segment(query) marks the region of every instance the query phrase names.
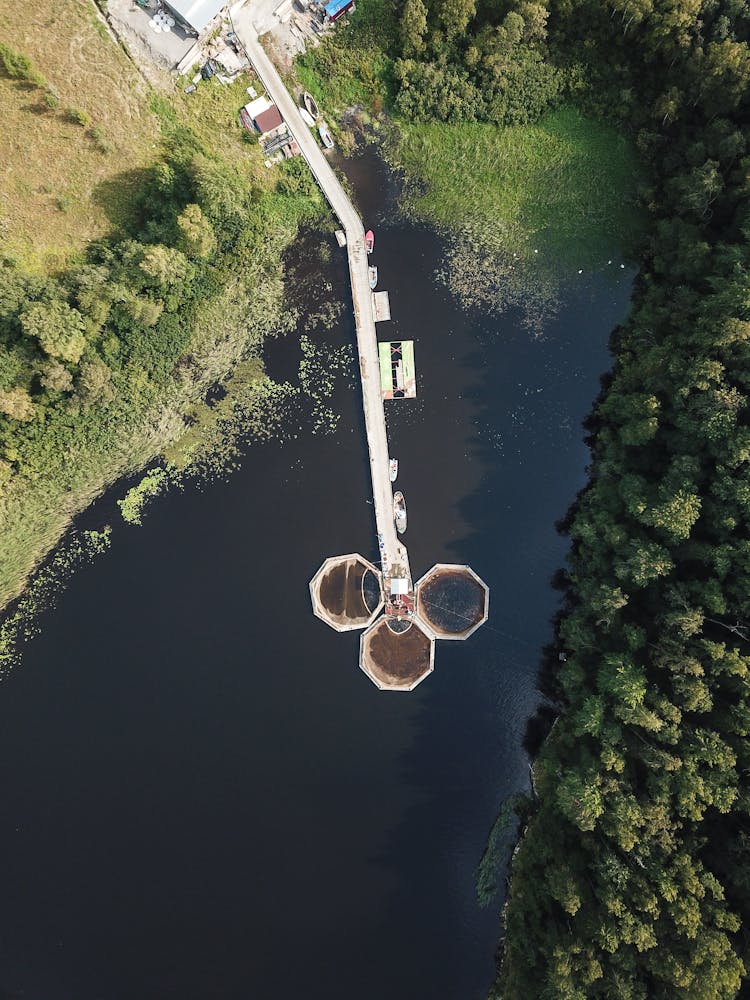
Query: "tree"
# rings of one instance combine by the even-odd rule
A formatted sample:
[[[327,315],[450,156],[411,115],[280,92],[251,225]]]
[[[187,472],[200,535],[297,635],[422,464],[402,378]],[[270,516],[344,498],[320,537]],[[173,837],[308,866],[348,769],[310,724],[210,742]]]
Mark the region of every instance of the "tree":
[[[48,355],[73,363],[77,363],[85,347],[84,320],[80,313],[63,300],[54,300],[50,303],[36,303],[20,314],[20,322],[24,332],[29,337],[35,338]]]
[[[157,323],[163,312],[164,306],[163,302],[141,296],[133,296],[124,303],[125,307],[133,320],[147,327],[152,327]]]
[[[22,358],[18,352],[14,350],[9,350],[0,344],[0,389],[8,389],[13,387],[21,378],[23,374],[25,366]]]
[[[709,42],[705,49],[700,74],[700,97],[705,104],[709,113],[718,113],[725,114],[737,105],[746,93],[750,84],[750,54],[747,43],[729,39],[718,42]]]
[[[204,258],[210,256],[216,246],[216,239],[213,228],[210,222],[204,215],[199,205],[195,204],[188,204],[176,220],[181,233],[181,248],[188,257],[199,257]]]
[[[162,287],[167,287],[184,282],[189,272],[189,264],[185,256],[181,251],[161,245],[155,245],[147,248],[139,265],[142,272],[155,284]]]
[[[604,805],[601,793],[600,780],[592,767],[585,772],[570,770],[563,775],[558,785],[556,798],[558,806],[567,819],[584,832],[593,830],[604,809]]]
[[[407,58],[417,57],[425,48],[425,36],[427,28],[427,10],[423,0],[406,0],[400,22],[401,45],[403,54]]]
[[[438,16],[446,37],[449,41],[458,36],[465,34],[466,30],[476,13],[476,0],[440,0],[437,8]]]
[[[673,567],[673,563],[667,550],[655,542],[632,540],[626,548],[623,556],[617,558],[614,565],[616,574],[620,579],[628,580],[637,587],[642,587],[651,581],[670,572]]]
[[[81,363],[77,384],[78,391],[77,395],[79,400],[86,408],[96,403],[107,403],[114,399],[114,393],[111,383],[111,371],[102,359],[96,355]]]
[[[542,43],[546,40],[547,32],[547,21],[549,14],[548,10],[542,4],[536,3],[531,0],[522,0],[517,7],[517,11],[524,21],[523,42],[527,45],[534,45]]]
[[[51,359],[44,367],[41,374],[41,382],[44,387],[52,391],[59,392],[67,392],[72,390],[73,386],[73,380],[70,371],[63,365],[55,359]]]
[[[663,500],[642,515],[642,520],[646,523],[662,529],[675,540],[687,539],[700,513],[702,504],[701,498],[694,492],[681,488],[673,494],[664,496]]]
[[[35,411],[35,407],[26,389],[19,387],[0,391],[0,412],[20,422],[27,422],[33,418]]]

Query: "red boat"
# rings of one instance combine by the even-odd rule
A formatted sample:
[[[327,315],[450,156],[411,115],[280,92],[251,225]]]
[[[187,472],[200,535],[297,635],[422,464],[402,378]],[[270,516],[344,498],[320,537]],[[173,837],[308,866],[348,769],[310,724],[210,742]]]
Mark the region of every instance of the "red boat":
[[[365,243],[366,249],[368,254],[372,253],[374,248],[374,234],[372,230],[368,230],[365,235]]]

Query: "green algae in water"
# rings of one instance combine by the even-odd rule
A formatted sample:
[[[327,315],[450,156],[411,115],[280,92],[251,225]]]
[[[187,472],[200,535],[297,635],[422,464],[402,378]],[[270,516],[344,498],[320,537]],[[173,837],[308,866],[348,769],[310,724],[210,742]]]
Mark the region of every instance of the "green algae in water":
[[[34,575],[24,593],[15,606],[0,622],[0,680],[20,661],[22,645],[40,633],[38,618],[41,612],[54,608],[58,596],[74,572],[83,565],[88,564],[108,549],[111,542],[111,527],[107,525],[100,530],[75,531]]]

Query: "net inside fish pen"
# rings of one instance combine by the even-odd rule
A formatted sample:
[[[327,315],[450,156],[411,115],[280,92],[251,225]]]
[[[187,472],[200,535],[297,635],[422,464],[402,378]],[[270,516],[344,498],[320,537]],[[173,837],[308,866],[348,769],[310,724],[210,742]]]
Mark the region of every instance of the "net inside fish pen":
[[[419,613],[437,635],[460,636],[472,630],[487,618],[487,589],[468,568],[456,566],[435,569],[419,584]]]

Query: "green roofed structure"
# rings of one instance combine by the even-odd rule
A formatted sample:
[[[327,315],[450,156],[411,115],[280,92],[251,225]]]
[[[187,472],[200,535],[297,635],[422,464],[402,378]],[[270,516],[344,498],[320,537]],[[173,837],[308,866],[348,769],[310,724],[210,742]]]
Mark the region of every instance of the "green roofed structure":
[[[381,389],[383,399],[416,398],[416,379],[413,341],[395,341],[378,343]]]

